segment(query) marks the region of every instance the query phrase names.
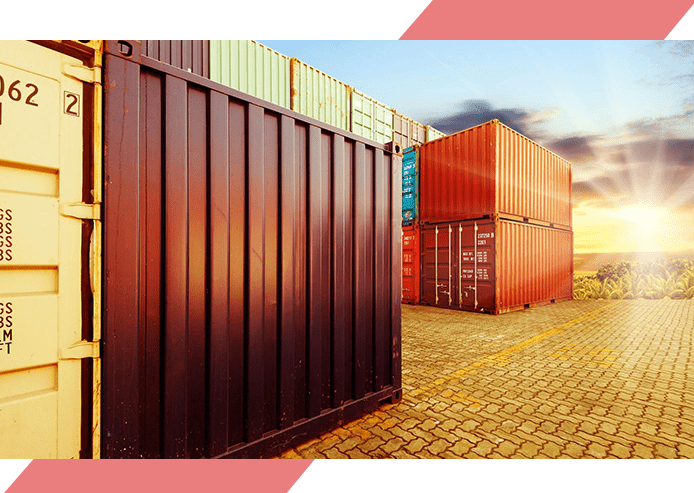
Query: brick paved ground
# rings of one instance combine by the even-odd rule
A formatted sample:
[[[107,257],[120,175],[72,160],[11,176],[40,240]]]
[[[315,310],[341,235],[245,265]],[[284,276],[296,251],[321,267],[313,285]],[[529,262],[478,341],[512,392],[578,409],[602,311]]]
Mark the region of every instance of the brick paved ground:
[[[673,300],[634,300],[626,301],[573,301],[495,316],[403,304],[403,400],[281,454],[288,458],[694,458],[694,301]]]

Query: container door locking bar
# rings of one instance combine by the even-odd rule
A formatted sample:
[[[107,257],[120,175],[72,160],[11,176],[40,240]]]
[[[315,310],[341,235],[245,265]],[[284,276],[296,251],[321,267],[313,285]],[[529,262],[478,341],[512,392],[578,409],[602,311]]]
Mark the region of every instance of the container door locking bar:
[[[96,359],[100,357],[99,341],[88,341],[82,340],[66,348],[60,349],[60,360],[68,360],[92,358]]]
[[[65,203],[60,205],[60,214],[67,217],[70,217],[82,220],[100,220],[100,204],[70,203]]]

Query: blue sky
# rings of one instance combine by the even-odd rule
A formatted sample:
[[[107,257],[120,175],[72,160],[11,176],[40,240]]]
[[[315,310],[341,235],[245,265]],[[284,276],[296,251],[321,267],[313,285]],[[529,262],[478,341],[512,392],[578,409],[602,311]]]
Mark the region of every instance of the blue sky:
[[[694,250],[694,149],[694,41],[284,41],[259,41],[287,56],[294,56],[419,121],[451,134],[495,117],[573,163],[575,232],[577,251],[612,251]],[[647,217],[659,225],[652,228],[633,228],[634,221]]]

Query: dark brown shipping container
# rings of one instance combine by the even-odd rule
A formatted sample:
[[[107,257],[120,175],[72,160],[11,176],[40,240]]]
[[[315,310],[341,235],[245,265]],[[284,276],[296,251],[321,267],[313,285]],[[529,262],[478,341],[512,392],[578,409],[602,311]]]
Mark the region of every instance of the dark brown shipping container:
[[[496,120],[420,145],[420,197],[419,212],[421,221],[427,223],[447,222],[488,217],[494,217],[571,230],[572,224],[571,191],[572,185],[571,164],[565,160]]]
[[[103,458],[261,457],[275,454],[401,397],[400,309],[401,287],[401,159],[384,146],[141,55],[139,42],[107,42],[104,63],[104,155],[105,177],[103,392]]]
[[[141,40],[141,54],[148,57],[198,75],[206,78],[210,78],[210,40]]]
[[[421,230],[422,257],[421,304],[497,314],[538,305],[573,299],[573,232],[504,220],[469,220],[425,226]]]

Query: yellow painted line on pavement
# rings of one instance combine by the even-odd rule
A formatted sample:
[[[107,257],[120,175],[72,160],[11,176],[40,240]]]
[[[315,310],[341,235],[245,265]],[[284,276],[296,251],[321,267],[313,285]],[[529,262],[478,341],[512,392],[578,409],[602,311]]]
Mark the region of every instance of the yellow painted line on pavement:
[[[480,360],[449,375],[439,378],[432,383],[435,385],[441,385],[454,379],[459,378],[473,373],[478,369],[493,365],[504,366],[507,358],[511,355],[527,347],[537,343],[567,328],[576,324],[601,312],[616,303],[615,301],[587,313],[558,326],[548,330],[531,338],[490,356],[486,356]],[[431,384],[419,388],[414,391],[420,393],[430,389],[432,385]]]

